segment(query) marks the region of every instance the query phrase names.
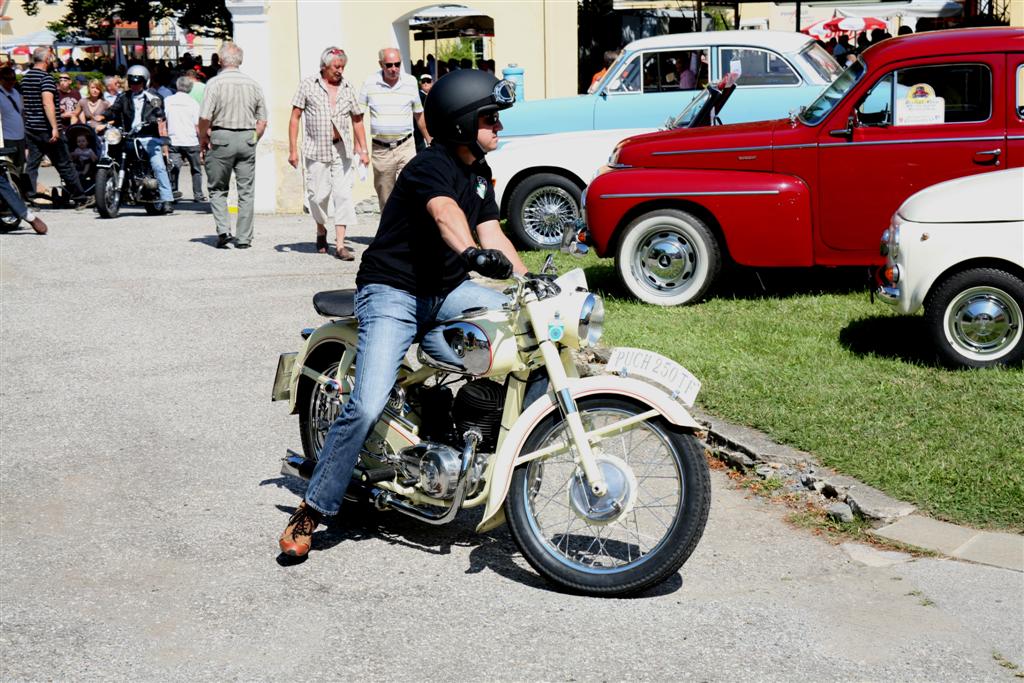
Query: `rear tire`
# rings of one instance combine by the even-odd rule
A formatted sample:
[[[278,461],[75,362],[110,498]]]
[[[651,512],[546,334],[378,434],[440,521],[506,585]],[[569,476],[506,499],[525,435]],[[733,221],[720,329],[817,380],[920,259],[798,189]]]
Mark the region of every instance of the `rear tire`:
[[[162,202],[148,203],[148,202],[143,205],[148,215],[163,215],[167,213],[168,202]]]
[[[305,457],[313,462],[317,461],[327,433],[340,411],[341,406],[333,403],[323,390],[323,386],[304,376],[299,382],[296,406],[299,416],[300,437]],[[316,368],[329,377],[335,377],[345,348],[340,345],[333,344],[317,350],[316,357],[310,367]],[[341,401],[347,400],[351,390],[351,380],[343,384],[341,391]]]
[[[118,172],[113,168],[100,168],[97,170],[94,194],[97,211],[102,218],[115,218],[119,215],[121,191],[117,184]]]
[[[654,418],[601,442],[595,453],[609,483],[609,498],[586,497],[589,510],[581,513],[581,491],[576,483],[579,471],[570,454],[563,454],[525,463],[514,471],[504,511],[514,540],[530,565],[542,576],[565,589],[592,595],[611,596],[639,592],[664,580],[678,571],[694,550],[704,531],[710,508],[710,475],[701,445],[692,434],[682,432],[661,418]],[[600,396],[581,400],[577,407],[588,430],[644,412],[649,408],[617,396]],[[533,430],[523,448],[524,454],[563,440],[567,434],[560,412],[554,411]]]
[[[532,250],[547,250],[559,248],[566,223],[574,223],[580,216],[581,189],[573,182],[562,176],[550,173],[537,173],[526,178],[515,187],[510,197],[508,209],[508,224],[515,238],[523,247]]]
[[[926,324],[933,342],[942,360],[949,365],[979,368],[1020,363],[1024,358],[1024,281],[1009,272],[991,268],[977,268],[955,274],[934,286],[924,303]]]
[[[686,305],[699,301],[713,284],[722,266],[722,253],[716,237],[702,220],[687,212],[675,209],[661,209],[639,216],[627,226],[619,242],[615,260],[616,269],[622,283],[636,298],[647,303],[664,306]]]

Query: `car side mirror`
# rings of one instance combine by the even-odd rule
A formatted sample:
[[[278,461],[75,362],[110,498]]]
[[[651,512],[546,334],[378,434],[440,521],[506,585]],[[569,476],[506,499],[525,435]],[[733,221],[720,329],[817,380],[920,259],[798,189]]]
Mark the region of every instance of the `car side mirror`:
[[[851,114],[848,118],[846,128],[842,129],[833,130],[829,132],[829,135],[835,137],[842,137],[848,139],[852,139],[854,130],[858,125],[856,114]]]

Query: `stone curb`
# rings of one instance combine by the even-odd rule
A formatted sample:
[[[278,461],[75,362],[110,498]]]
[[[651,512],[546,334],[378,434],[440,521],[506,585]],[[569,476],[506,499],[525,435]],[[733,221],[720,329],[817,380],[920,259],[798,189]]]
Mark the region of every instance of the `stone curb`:
[[[913,513],[917,510],[912,504],[895,499],[872,487],[820,465],[811,454],[774,442],[757,430],[733,424],[695,408],[691,411],[699,421],[708,426],[708,443],[718,451],[720,457],[734,466],[753,470],[766,479],[780,470],[797,470],[800,483],[828,498],[841,501],[828,507],[829,515],[843,518],[842,505],[848,505],[851,512],[881,526],[871,531],[876,535],[954,558],[1024,573],[1024,535],[977,530],[936,520]]]

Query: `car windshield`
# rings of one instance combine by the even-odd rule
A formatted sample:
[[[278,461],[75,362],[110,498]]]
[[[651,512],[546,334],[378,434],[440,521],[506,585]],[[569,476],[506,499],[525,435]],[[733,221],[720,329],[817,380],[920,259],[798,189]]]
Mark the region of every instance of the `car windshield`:
[[[810,42],[806,47],[801,50],[800,55],[813,71],[819,75],[826,82],[831,83],[841,74],[842,68],[827,50],[815,42]]]
[[[591,92],[595,93],[599,93],[604,89],[605,85],[614,74],[616,74],[623,62],[636,53],[623,51],[608,68],[605,74]]]
[[[704,103],[710,95],[710,90],[706,87],[696,95],[684,108],[678,116],[671,120],[667,128],[672,129],[686,127],[690,121],[701,109]]]
[[[862,78],[866,71],[866,66],[859,57],[829,86],[824,90],[812,104],[802,111],[799,118],[806,124],[815,125],[824,119],[855,85]]]

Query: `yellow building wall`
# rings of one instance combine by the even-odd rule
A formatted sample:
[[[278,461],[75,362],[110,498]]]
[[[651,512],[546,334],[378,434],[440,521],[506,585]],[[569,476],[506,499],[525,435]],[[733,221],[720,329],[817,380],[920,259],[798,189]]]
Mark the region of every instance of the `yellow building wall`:
[[[46,29],[48,23],[61,19],[67,13],[67,6],[63,3],[51,5],[40,2],[38,6],[39,10],[35,16],[28,16],[22,7],[21,0],[0,0],[0,15],[11,17],[10,21],[4,22],[0,29],[0,45],[6,36],[20,36]]]
[[[1024,27],[1024,0],[1010,0],[1009,14],[1010,18],[1010,26],[1015,27]]]

